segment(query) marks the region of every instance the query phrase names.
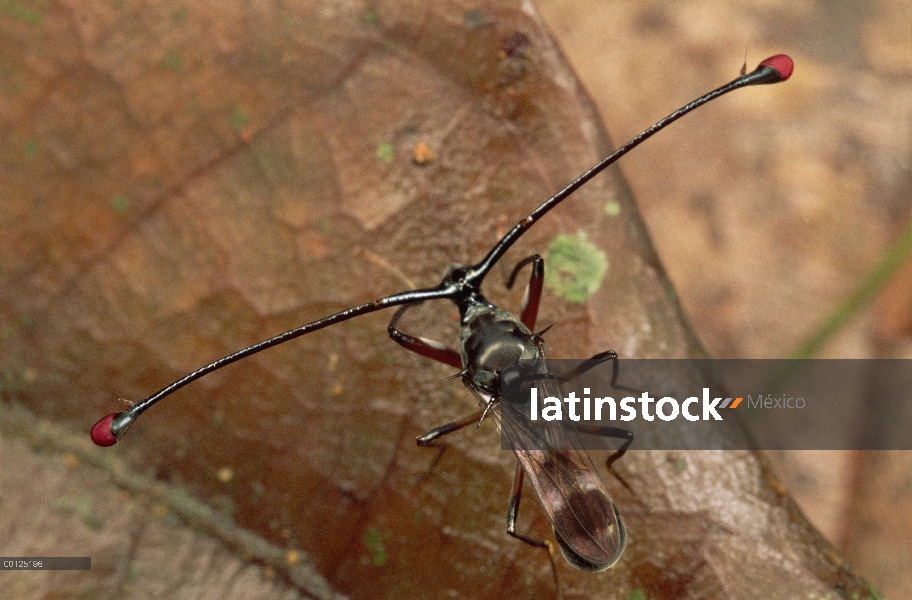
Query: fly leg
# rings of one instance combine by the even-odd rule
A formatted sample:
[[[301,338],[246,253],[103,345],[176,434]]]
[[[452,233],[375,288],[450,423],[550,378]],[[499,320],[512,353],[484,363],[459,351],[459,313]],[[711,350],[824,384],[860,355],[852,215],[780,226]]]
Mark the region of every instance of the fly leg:
[[[613,468],[613,464],[624,455],[635,438],[633,432],[621,428],[606,426],[598,426],[576,425],[577,430],[582,432],[605,437],[624,440],[621,447],[606,460],[606,467],[628,490],[632,491],[629,485]],[[616,389],[620,389],[640,393],[632,388],[616,385],[619,373],[619,359],[616,352],[611,349],[597,354],[577,366],[568,373],[562,375],[564,379],[573,380],[587,371],[607,360],[613,361],[612,368],[611,386]]]
[[[450,433],[454,432],[480,421],[485,409],[481,409],[459,420],[439,426],[417,438],[417,445],[424,447],[434,447],[433,442],[439,438]]]
[[[517,461],[513,487],[509,503],[507,519],[507,534],[529,545],[546,550],[551,568],[558,600],[562,597],[554,556],[553,544],[546,540],[537,540],[523,535],[516,532],[516,524],[521,497],[524,473],[521,466]],[[459,420],[439,426],[417,438],[417,445],[424,447],[432,447],[437,439],[480,421],[485,409],[481,409]],[[445,446],[443,446],[428,471],[429,474],[440,460]]]
[[[558,599],[562,597],[556,566],[554,559],[554,551],[553,546],[550,541],[533,539],[516,532],[516,524],[521,497],[524,478],[524,471],[518,461],[517,463],[512,492],[509,503],[507,518],[507,533],[511,536],[531,546],[544,549],[547,551]]]
[[[536,254],[521,260],[514,268],[506,283],[507,289],[511,289],[520,270],[528,264],[532,263],[532,272],[523,303],[520,320],[530,331],[534,331],[542,293],[544,278],[544,260],[540,255]]]
[[[440,447],[432,462],[425,473],[419,477],[415,483],[417,485],[423,482],[435,470],[441,459],[446,449],[446,445],[440,445],[433,443],[439,438],[453,432],[457,431],[480,421],[485,409],[481,409],[459,420],[442,425],[435,428],[416,439],[417,445],[421,447]]]
[[[629,491],[635,497],[637,496],[628,483],[614,468],[614,463],[624,456],[634,439],[634,435],[631,431],[615,427],[602,427],[599,433],[601,436],[624,440],[620,448],[606,459],[606,469]]]
[[[611,438],[624,440],[620,448],[606,460],[606,468],[633,494],[632,489],[623,477],[615,471],[613,464],[624,456],[634,439],[634,435],[631,431],[615,427],[600,427],[598,435]],[[632,388],[616,385],[619,373],[619,359],[615,351],[610,350],[595,355],[582,365],[592,364],[586,370],[605,360],[613,360],[611,386],[616,389],[620,389],[640,393]]]
[[[604,437],[623,440],[622,446],[606,459],[606,469],[639,501],[636,494],[628,483],[614,468],[614,463],[624,456],[635,438],[632,431],[616,427],[602,426],[575,425],[578,431]],[[569,373],[562,376],[567,379],[572,380],[601,363],[608,360],[613,361],[612,370],[611,387],[640,394],[640,391],[628,387],[616,385],[619,373],[619,359],[615,351],[609,350],[597,354],[579,364]]]
[[[462,359],[459,353],[433,340],[412,336],[397,329],[397,324],[406,310],[416,304],[410,304],[401,306],[394,315],[388,327],[388,332],[391,338],[405,348],[421,355],[458,368],[462,368]],[[425,447],[432,446],[434,440],[481,420],[484,410],[480,410],[465,418],[437,427],[417,438],[417,445]]]
[[[405,311],[416,304],[407,304],[400,307],[395,313],[388,326],[388,333],[393,340],[405,348],[418,354],[456,368],[462,369],[462,359],[459,353],[434,340],[413,336],[400,331],[397,326]],[[417,438],[417,446],[432,447],[437,445],[432,443],[438,438],[463,428],[480,420],[484,411],[479,411],[460,420],[440,426]],[[446,448],[445,444],[440,446],[436,455],[426,472],[416,480],[416,485],[421,483],[434,471],[441,459]]]
[[[578,432],[586,434],[623,440],[622,446],[606,459],[605,465],[607,469],[631,494],[640,504],[645,506],[639,499],[637,495],[624,477],[617,472],[614,467],[614,463],[623,457],[634,440],[634,436],[633,432],[622,428],[607,426],[579,424],[573,424]]]
[[[614,350],[608,350],[599,353],[584,361],[567,373],[562,373],[561,377],[568,380],[573,380],[598,365],[608,360],[613,361],[612,366],[612,376],[610,384],[612,388],[632,392],[638,395],[643,392],[626,386],[618,385],[617,382],[619,375],[619,358],[617,354]]]
[[[613,371],[611,384],[614,388],[618,374],[618,357],[615,351],[609,350],[597,354],[579,364],[568,372],[559,374],[562,378],[570,381],[574,380],[583,374],[607,360],[613,360]]]
[[[397,329],[397,325],[402,316],[407,309],[418,304],[404,304],[397,310],[388,326],[388,332],[391,338],[405,348],[418,354],[462,370],[462,359],[459,353],[434,340],[409,335]]]

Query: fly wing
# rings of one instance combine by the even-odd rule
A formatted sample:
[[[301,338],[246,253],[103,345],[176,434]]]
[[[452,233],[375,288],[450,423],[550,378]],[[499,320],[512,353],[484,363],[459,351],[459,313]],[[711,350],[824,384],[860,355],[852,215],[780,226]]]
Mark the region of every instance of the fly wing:
[[[626,531],[591,459],[571,426],[549,427],[542,430],[533,428],[528,416],[512,403],[502,402],[500,418],[502,429],[532,485],[553,527],[565,556],[573,565],[586,570],[601,570],[610,567],[620,558],[626,544]],[[552,396],[561,397],[553,380],[540,380],[536,382],[543,397]]]

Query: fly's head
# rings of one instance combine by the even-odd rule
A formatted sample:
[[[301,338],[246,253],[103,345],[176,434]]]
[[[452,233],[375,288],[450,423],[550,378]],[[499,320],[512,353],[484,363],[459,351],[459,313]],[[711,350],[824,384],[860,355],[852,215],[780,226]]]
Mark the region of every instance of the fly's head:
[[[444,287],[451,288],[454,293],[454,301],[461,306],[475,296],[480,296],[480,283],[473,275],[473,269],[469,266],[455,265],[450,267],[445,275],[441,284]]]

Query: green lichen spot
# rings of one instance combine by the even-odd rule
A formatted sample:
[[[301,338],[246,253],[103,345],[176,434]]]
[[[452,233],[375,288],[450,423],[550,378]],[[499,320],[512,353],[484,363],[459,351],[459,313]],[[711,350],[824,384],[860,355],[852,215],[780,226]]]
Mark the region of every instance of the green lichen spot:
[[[0,12],[19,21],[31,26],[35,26],[39,25],[43,22],[44,14],[38,11],[46,8],[47,2],[28,2],[33,6],[39,10],[36,10],[30,6],[26,6],[22,3],[9,0],[0,0]]]
[[[388,556],[387,551],[383,543],[383,539],[388,536],[383,534],[381,531],[373,527],[368,527],[365,532],[364,541],[365,546],[371,551],[372,557],[372,561],[375,566],[384,566],[388,560]]]
[[[173,10],[172,15],[173,20],[179,23],[183,22],[186,18],[188,14],[188,9],[184,6],[178,6]]]
[[[250,117],[242,108],[235,108],[232,113],[230,122],[232,130],[236,132],[240,132],[250,123]]]
[[[605,204],[604,209],[605,214],[610,217],[614,217],[620,214],[621,210],[621,206],[619,202],[615,201],[610,201]]]
[[[179,70],[181,65],[181,59],[179,54],[176,49],[171,49],[166,52],[163,58],[163,64],[169,69],[173,71]]]
[[[85,525],[93,529],[101,529],[103,526],[103,522],[100,516],[95,512],[94,503],[92,497],[85,493],[74,499],[70,498],[58,498],[56,502],[56,508],[58,512],[65,514],[74,514],[80,518]]]
[[[121,214],[125,212],[129,207],[129,201],[126,196],[119,194],[110,199],[110,204],[116,213]]]
[[[599,288],[608,268],[608,262],[603,252],[588,240],[582,231],[574,235],[558,235],[551,243],[546,261],[545,284],[559,296],[573,303],[583,303]]]
[[[211,411],[211,413],[209,418],[210,422],[210,426],[215,429],[221,429],[225,424],[225,414],[223,409],[217,408]]]
[[[683,472],[686,469],[687,463],[685,458],[678,456],[671,458],[671,467],[675,474]]]
[[[382,142],[377,144],[375,153],[377,158],[382,161],[388,163],[392,163],[395,157],[395,150],[392,144],[386,142]]]
[[[370,26],[376,26],[379,21],[379,15],[376,9],[372,8],[365,12],[363,18],[365,23]]]
[[[628,596],[628,600],[646,600],[646,596],[644,590],[641,588],[635,588],[629,592]]]
[[[29,161],[33,161],[37,158],[40,149],[38,143],[35,139],[30,139],[26,141],[24,148],[24,158]]]
[[[464,13],[464,22],[467,27],[471,28],[475,28],[483,26],[487,24],[488,20],[484,13],[480,9],[474,8]]]

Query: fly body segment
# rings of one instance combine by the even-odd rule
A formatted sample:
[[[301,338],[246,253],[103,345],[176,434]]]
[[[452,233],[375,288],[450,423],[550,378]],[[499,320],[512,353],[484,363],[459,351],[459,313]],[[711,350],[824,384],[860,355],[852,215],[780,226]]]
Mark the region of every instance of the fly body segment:
[[[528,416],[512,403],[502,403],[499,423],[517,458],[516,476],[507,529],[512,535],[523,478],[527,476],[549,519],[562,554],[571,565],[585,571],[601,571],[613,566],[620,558],[626,546],[627,538],[624,524],[591,459],[571,426],[545,429],[541,434],[529,425]],[[557,397],[556,379],[563,379],[539,367],[533,377],[541,394]],[[624,454],[634,439],[632,433],[625,430],[613,429],[598,434],[625,439],[624,443],[607,461],[608,468],[614,473],[611,465]],[[597,355],[582,365],[584,370],[606,360],[614,360],[615,380],[617,373],[617,356],[612,350]],[[536,360],[541,365],[545,357],[543,342]]]
[[[521,360],[541,361],[545,358],[544,333],[535,329],[545,273],[545,262],[538,254],[520,261],[514,268],[506,286],[511,287],[522,269],[530,267],[531,272],[521,313],[518,317],[495,306],[483,294],[481,288],[484,279],[511,246],[536,222],[585,183],[649,137],[687,113],[720,96],[746,86],[775,83],[789,79],[794,65],[787,55],[777,55],[764,60],[753,72],[743,75],[675,111],[616,150],[518,222],[478,263],[451,268],[437,286],[397,293],[329,315],[236,352],[196,370],[122,412],[111,414],[99,420],[91,430],[92,441],[101,446],[113,446],[144,411],[176,390],[213,371],[265,349],[355,317],[388,308],[398,307],[388,327],[389,336],[402,347],[460,370],[456,374],[480,401],[480,408],[472,414],[434,429],[416,439],[419,446],[426,446],[449,433],[480,422],[489,416],[499,424],[518,458],[507,518],[507,533],[529,544],[547,549],[556,581],[551,543],[526,537],[515,530],[523,481],[527,476],[552,526],[561,553],[572,566],[585,571],[598,571],[611,567],[622,557],[627,541],[626,528],[591,459],[584,449],[572,439],[554,440],[530,439],[537,435],[524,419],[500,403],[505,370]],[[446,299],[454,303],[459,310],[461,331],[458,349],[399,330],[401,316],[411,307],[426,301]],[[609,471],[633,440],[627,431],[612,429],[600,434],[623,439],[622,447],[606,461]],[[607,360],[618,359],[613,351],[599,353],[584,365],[594,365]],[[535,376],[545,386],[554,384],[558,377],[543,371]],[[574,437],[574,430],[564,430],[559,435]]]

